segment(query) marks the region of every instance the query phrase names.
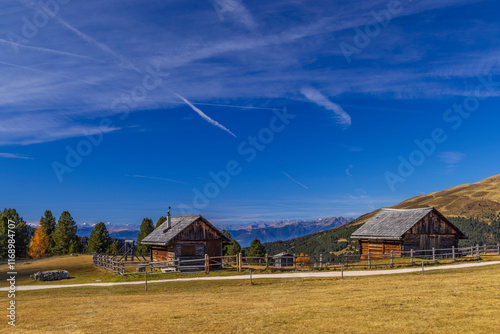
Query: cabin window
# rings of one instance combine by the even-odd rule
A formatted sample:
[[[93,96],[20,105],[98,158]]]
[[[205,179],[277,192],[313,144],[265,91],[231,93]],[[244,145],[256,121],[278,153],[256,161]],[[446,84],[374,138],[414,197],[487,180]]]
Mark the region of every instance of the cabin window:
[[[182,244],[181,247],[181,256],[195,256],[196,254],[196,245],[190,244]]]

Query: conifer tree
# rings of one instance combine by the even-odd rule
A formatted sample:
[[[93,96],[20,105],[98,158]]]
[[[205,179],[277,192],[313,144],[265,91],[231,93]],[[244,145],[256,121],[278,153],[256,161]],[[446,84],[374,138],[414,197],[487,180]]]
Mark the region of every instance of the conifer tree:
[[[15,258],[24,258],[27,256],[29,247],[29,235],[28,228],[25,222],[22,217],[20,217],[16,210],[12,208],[10,209],[5,208],[0,215],[0,258],[7,258],[8,252],[8,229],[9,220],[13,222],[15,226],[13,230],[15,234],[14,238],[16,247],[15,248]]]
[[[138,233],[137,242],[137,249],[142,253],[146,253],[148,249],[147,245],[145,245],[141,244],[141,241],[154,230],[154,228],[152,220],[148,218],[144,218],[141,224],[140,228],[140,232]]]
[[[164,216],[160,217],[156,224],[155,229],[157,228],[167,220],[168,219]]]
[[[57,225],[53,234],[54,236],[54,253],[59,254],[65,254],[77,252],[81,251],[82,247],[80,239],[76,234],[77,230],[77,226],[75,222],[68,211],[64,211],[61,215],[58,221]]]
[[[92,253],[94,252],[103,254],[107,252],[111,245],[111,238],[109,234],[105,224],[101,222],[96,224],[93,229],[90,235],[87,248],[87,252]]]
[[[54,233],[56,226],[56,222],[55,217],[53,217],[52,213],[50,210],[46,210],[43,217],[40,218],[40,223],[49,239],[49,247],[47,251],[51,252],[54,247],[53,233]]]

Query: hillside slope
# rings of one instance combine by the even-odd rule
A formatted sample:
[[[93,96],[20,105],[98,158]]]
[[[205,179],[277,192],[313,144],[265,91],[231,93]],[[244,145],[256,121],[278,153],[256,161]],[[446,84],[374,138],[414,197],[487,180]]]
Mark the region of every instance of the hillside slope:
[[[414,197],[394,206],[394,208],[413,208],[418,207],[433,206],[444,215],[448,217],[459,217],[474,218],[483,221],[489,222],[495,219],[500,212],[500,174],[472,184],[464,184],[441,191]]]
[[[461,185],[441,191],[414,197],[391,207],[394,208],[405,209],[432,206],[439,210],[470,238],[460,241],[460,245],[465,246],[479,244],[500,242],[500,174],[475,183]],[[366,214],[347,224],[330,230],[284,241],[273,242],[264,244],[267,250],[272,254],[281,252],[314,254],[321,253],[327,253],[329,258],[334,258],[343,252],[353,252],[356,246],[356,242],[350,240],[349,235],[376,214],[378,210]]]

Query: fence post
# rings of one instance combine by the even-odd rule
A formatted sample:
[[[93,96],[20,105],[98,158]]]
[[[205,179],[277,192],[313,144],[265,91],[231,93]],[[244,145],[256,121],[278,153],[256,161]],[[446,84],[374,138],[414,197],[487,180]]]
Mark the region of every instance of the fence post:
[[[391,250],[391,267],[395,266],[394,265],[394,259],[393,250]]]
[[[237,268],[238,272],[241,272],[242,266],[241,262],[242,260],[242,255],[240,252],[237,256]]]
[[[268,270],[269,266],[269,261],[268,254],[267,252],[265,256],[266,266],[266,270]]]
[[[487,247],[486,243],[483,247],[483,255],[486,255],[487,253]]]
[[[367,254],[368,256],[368,264],[370,270],[371,268],[371,259],[370,252],[369,250]]]
[[[412,266],[414,262],[413,259],[414,254],[413,256],[414,252],[412,248],[410,251],[411,260],[411,264]]]
[[[422,259],[422,275],[424,275],[424,262]]]
[[[341,263],[341,277],[343,280],[343,272],[344,266],[343,268],[343,263]]]
[[[432,253],[433,261],[434,263],[436,259],[435,258],[435,249],[436,248],[432,247]]]
[[[321,252],[320,257],[320,269],[324,268],[323,267],[323,255]]]
[[[452,260],[455,261],[455,246],[452,246]]]
[[[122,275],[123,274],[125,274],[125,269],[124,262],[121,262]]]
[[[293,270],[296,270],[296,254],[293,254]]]
[[[210,270],[209,265],[209,257],[206,253],[205,256],[205,273],[209,273]]]
[[[500,256],[500,243],[497,243],[497,251]]]
[[[476,247],[476,257],[479,258],[480,256],[480,251],[479,244],[477,244]]]
[[[473,246],[470,246],[470,256],[473,257]]]

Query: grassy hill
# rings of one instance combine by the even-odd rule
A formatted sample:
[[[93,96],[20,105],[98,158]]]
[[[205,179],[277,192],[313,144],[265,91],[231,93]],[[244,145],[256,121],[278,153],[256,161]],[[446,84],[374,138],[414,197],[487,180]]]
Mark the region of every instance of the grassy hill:
[[[479,244],[500,242],[500,174],[472,184],[465,184],[437,192],[411,198],[391,207],[404,209],[433,206],[443,214],[470,238],[459,242],[464,246]],[[380,210],[377,210],[366,214],[347,224],[327,231],[312,234],[298,238],[282,241],[272,242],[263,244],[271,254],[276,254],[281,252],[313,254],[324,253],[329,261],[337,259],[340,254],[344,252],[350,253],[355,252],[357,243],[349,238],[352,233],[364,223],[374,216]]]

